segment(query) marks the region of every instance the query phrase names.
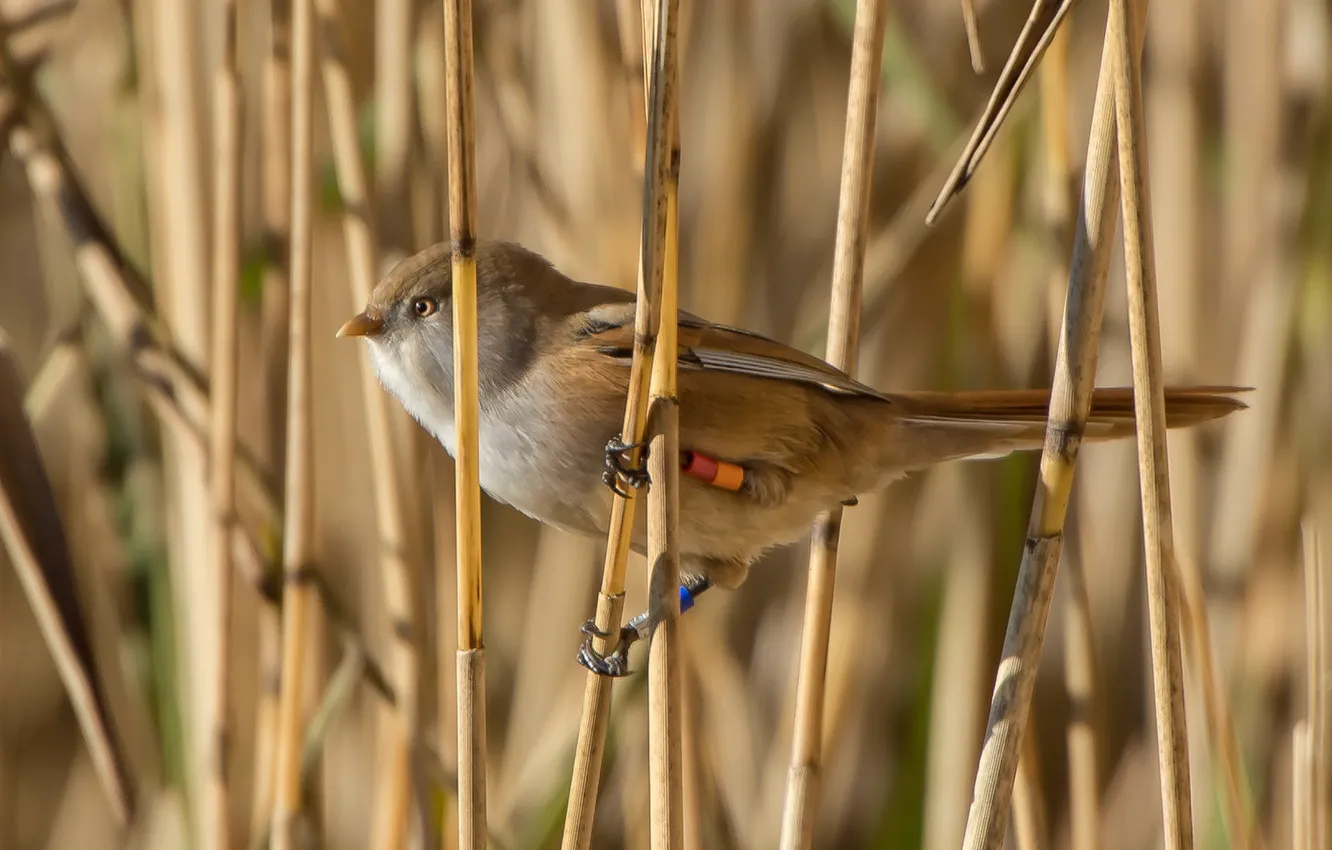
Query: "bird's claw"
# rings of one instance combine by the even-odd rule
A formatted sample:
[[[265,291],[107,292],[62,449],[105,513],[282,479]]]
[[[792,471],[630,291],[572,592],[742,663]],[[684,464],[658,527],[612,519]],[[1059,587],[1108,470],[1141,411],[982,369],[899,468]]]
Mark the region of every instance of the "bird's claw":
[[[602,475],[602,482],[623,498],[628,498],[629,494],[622,484],[637,490],[649,484],[650,480],[646,467],[648,448],[646,443],[624,443],[618,434],[605,445],[605,470]],[[634,449],[641,449],[639,465],[630,467],[629,456]]]
[[[580,648],[577,657],[578,663],[595,674],[613,678],[623,677],[629,675],[628,660],[630,646],[639,636],[636,630],[627,626],[621,629],[618,643],[610,653],[603,656],[592,647],[592,637],[609,637],[609,633],[599,630],[594,621],[588,620],[579,630],[587,636]]]
[[[580,633],[589,638],[600,638],[605,639],[610,637],[611,633],[600,629],[594,618],[590,618],[583,623],[580,627]]]

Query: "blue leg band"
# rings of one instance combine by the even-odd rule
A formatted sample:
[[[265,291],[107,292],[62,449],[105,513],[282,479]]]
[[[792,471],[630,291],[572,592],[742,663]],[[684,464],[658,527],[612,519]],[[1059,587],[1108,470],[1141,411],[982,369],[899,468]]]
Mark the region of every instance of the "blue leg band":
[[[682,614],[691,608],[695,603],[695,597],[688,587],[681,585],[679,588],[679,593],[680,613]]]

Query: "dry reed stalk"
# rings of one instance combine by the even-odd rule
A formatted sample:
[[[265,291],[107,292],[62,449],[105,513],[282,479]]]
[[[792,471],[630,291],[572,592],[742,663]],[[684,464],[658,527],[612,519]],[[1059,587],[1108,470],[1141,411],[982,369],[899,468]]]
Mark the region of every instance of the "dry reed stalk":
[[[985,73],[985,62],[980,42],[975,4],[975,0],[962,0],[962,9],[964,25],[971,63],[974,72],[978,74]]]
[[[1037,487],[999,667],[964,840],[966,850],[996,850],[1004,840],[1021,736],[1026,724],[1063,541],[1064,524],[1080,446],[1080,436],[1088,414],[1093,386],[1107,273],[1117,217],[1118,171],[1116,159],[1112,45],[1104,43],[1086,160],[1086,175],[1075,234],[1064,318],[1058,345],[1048,422]],[[1146,0],[1135,10],[1141,23]],[[1132,48],[1140,53],[1140,40]]]
[[[0,455],[0,541],[6,549],[68,697],[117,826],[128,827],[136,811],[136,797],[130,767],[116,737],[107,697],[98,675],[89,632],[79,605],[72,554],[35,436],[24,415],[22,382],[8,337],[0,329],[0,443],[5,449]]]
[[[1322,551],[1315,517],[1310,516],[1303,521],[1302,548],[1305,585],[1306,661],[1307,666],[1305,735],[1306,787],[1310,807],[1307,822],[1308,841],[1312,847],[1327,848],[1332,837],[1332,825],[1328,809],[1332,788],[1332,731],[1329,727],[1332,685],[1332,618],[1328,597],[1332,589]]]
[[[263,58],[262,75],[261,167],[262,179],[261,212],[265,254],[261,299],[261,347],[266,417],[264,457],[271,469],[285,469],[285,433],[286,425],[289,293],[289,243],[292,177],[291,170],[291,0],[271,0],[269,7],[269,45]]]
[[[834,256],[826,360],[849,375],[856,374],[865,250],[868,237],[870,194],[881,72],[880,66],[887,20],[887,0],[858,0],[855,17]],[[792,751],[782,820],[781,847],[787,850],[812,846],[822,760],[823,719],[833,595],[843,509],[839,507],[820,516],[814,523],[802,632]]]
[[[1013,804],[1013,815],[1016,846],[1022,850],[1037,850],[1048,846],[1047,831],[1047,821],[1039,772],[1039,755],[1036,743],[1035,725],[1029,716],[1028,729],[1023,737],[1022,751],[1015,780]]]
[[[294,850],[301,798],[301,754],[304,699],[302,693],[308,663],[314,561],[314,503],[312,371],[310,330],[312,305],[313,165],[312,159],[313,107],[315,79],[314,0],[293,0],[292,57],[290,286],[287,451],[283,551],[282,658],[277,729],[274,799],[270,832],[275,850]]]
[[[1068,756],[1068,814],[1072,850],[1096,850],[1099,846],[1099,771],[1093,710],[1097,702],[1097,667],[1093,620],[1083,560],[1074,540],[1078,515],[1076,508],[1068,523],[1068,536],[1073,545],[1064,550],[1067,595],[1064,658],[1064,675],[1069,704],[1069,718],[1065,733]],[[1043,209],[1052,236],[1062,244],[1072,236],[1072,165],[1068,141],[1069,119],[1069,29],[1061,28],[1051,41],[1039,72],[1046,174]],[[1068,266],[1062,259],[1051,272],[1050,291],[1053,299],[1068,278]]]
[[[266,411],[262,454],[270,469],[286,469],[287,384],[289,316],[289,245],[292,182],[290,30],[291,0],[269,0],[269,42],[262,61],[260,142],[262,187],[260,213],[263,227],[265,259],[262,277],[260,339],[263,400]],[[281,668],[281,621],[278,612],[263,611],[259,619],[259,696],[255,711],[255,747],[250,836],[266,833],[273,809]]]
[[[682,642],[680,638],[679,561],[678,543],[680,451],[677,346],[679,233],[678,212],[680,165],[678,52],[679,0],[661,0],[655,12],[657,35],[654,44],[652,111],[647,132],[656,146],[663,134],[669,146],[663,170],[653,171],[651,191],[657,205],[665,206],[665,229],[658,247],[662,272],[659,318],[649,389],[649,415],[655,427],[649,448],[648,467],[651,485],[647,497],[647,586],[655,604],[663,606],[662,620],[648,638],[648,702],[650,845],[654,850],[682,850],[684,842],[682,751]]]
[[[1069,718],[1065,733],[1069,770],[1068,785],[1071,850],[1096,850],[1100,846],[1099,825],[1099,772],[1097,748],[1097,730],[1094,713],[1098,698],[1095,632],[1084,566],[1075,531],[1080,514],[1074,512],[1068,525],[1068,535],[1071,545],[1065,552],[1068,601],[1064,651],[1065,655],[1064,675],[1069,704]]]
[[[483,638],[482,571],[478,439],[476,259],[476,200],[473,33],[471,0],[444,0],[449,196],[449,225],[452,253],[455,401],[457,445],[455,456],[457,610],[458,614],[457,693],[459,845],[464,850],[478,850],[487,846],[486,791],[485,660]]]
[[[154,340],[152,322],[133,297],[122,254],[89,207],[85,191],[57,156],[64,151],[47,149],[25,125],[17,125],[11,137],[10,150],[25,167],[35,196],[65,227],[73,243],[76,263],[89,298],[118,348],[130,354],[146,402],[165,428],[208,450],[205,424],[212,416],[207,398],[192,373]],[[268,556],[250,532],[233,523],[232,544],[247,585],[264,601],[264,622],[277,636],[281,596],[271,585],[268,567],[279,558]],[[367,679],[376,692],[391,705],[397,697],[367,650],[352,621],[315,577],[316,591],[321,595],[324,610],[344,637],[367,654]],[[238,493],[245,491],[264,517],[276,517],[277,509],[267,483],[251,455],[236,452]],[[276,700],[278,670],[274,670],[263,688]],[[39,413],[44,389],[28,401]],[[261,834],[267,827],[267,821],[253,824],[252,834]],[[260,778],[273,775],[271,763],[266,770],[257,770]]]
[[[998,129],[1009,115],[1017,99],[1064,19],[1076,0],[1035,0],[1027,21],[1012,50],[973,133],[926,216],[926,223],[933,224],[944,208],[964,187],[973,175],[992,144]]]
[[[632,445],[643,441],[648,401],[649,379],[652,373],[662,301],[668,210],[663,184],[670,167],[671,136],[665,120],[667,106],[676,102],[678,50],[675,46],[678,0],[656,0],[655,12],[651,0],[641,0],[646,45],[652,45],[652,64],[645,64],[648,111],[644,163],[644,210],[640,243],[634,345],[621,438]],[[562,840],[562,850],[585,850],[590,844],[610,710],[611,678],[589,672],[586,683]],[[609,638],[593,638],[594,649],[601,654],[608,653],[620,627],[623,610],[626,568],[637,493],[630,487],[613,499],[605,558],[595,618],[596,627]],[[641,452],[634,448],[626,462],[631,466],[641,463]],[[660,32],[654,22],[665,18],[669,32]]]
[[[645,20],[639,0],[616,0],[616,17],[624,78],[622,84],[631,127],[630,165],[637,178],[642,179],[644,163],[643,154],[646,143],[647,102],[649,74],[644,65],[645,42],[643,38]]]
[[[1151,649],[1166,842],[1167,850],[1190,850],[1194,843],[1188,742],[1181,643],[1181,614],[1178,598],[1171,591],[1170,572],[1175,561],[1160,332],[1141,70],[1134,42],[1143,40],[1133,30],[1144,25],[1132,23],[1128,0],[1112,0],[1107,37],[1115,47],[1114,84],[1133,374],[1134,402],[1139,465]]]
[[[1312,772],[1309,744],[1309,731],[1307,719],[1299,719],[1292,728],[1291,759],[1292,774],[1291,785],[1292,818],[1291,823],[1291,850],[1318,850],[1313,840],[1310,821],[1313,816],[1314,800],[1309,785]]]
[[[160,341],[157,323],[144,309],[137,295],[148,287],[136,277],[107,229],[89,203],[87,193],[77,179],[57,135],[53,137],[49,119],[43,121],[47,128],[45,140],[25,124],[16,124],[10,132],[10,151],[25,169],[34,195],[53,219],[58,219],[73,244],[75,263],[81,274],[81,281],[95,311],[106,326],[115,346],[131,358],[136,378],[154,412],[180,440],[190,440],[201,453],[207,449],[208,398],[201,377],[173,349]],[[238,492],[263,518],[276,516],[277,506],[266,476],[250,453],[237,447]],[[45,118],[45,109],[34,103],[37,118]]]
[[[149,154],[146,187],[153,258],[155,307],[177,350],[190,367],[201,372],[208,366],[209,194],[204,159],[207,130],[206,98],[198,85],[208,77],[200,72],[203,59],[199,4],[164,0],[139,0],[147,38],[137,44],[136,60],[144,59],[138,79],[147,92],[139,104],[145,117],[145,151]],[[207,479],[207,449],[170,429],[163,434],[165,537],[176,645],[174,683],[182,709],[183,765],[190,785],[203,790],[211,781],[209,762],[210,739],[208,693],[215,674],[212,670],[215,606],[208,572],[196,567],[208,562],[212,521]],[[195,820],[192,832],[203,825]]]
[[[213,651],[210,716],[209,757],[210,782],[203,797],[203,848],[229,850],[232,844],[230,805],[230,712],[229,695],[233,562],[233,538],[236,527],[235,463],[237,418],[238,321],[243,113],[237,57],[237,10],[235,0],[223,0],[221,11],[224,27],[221,66],[215,71],[214,92],[213,285],[209,468],[209,479],[213,516],[210,565],[214,583],[216,630],[211,646]]]
[[[413,243],[409,181],[414,135],[412,49],[415,3],[411,0],[380,0],[375,5],[375,156],[374,195],[377,213],[377,237],[382,254],[378,260],[384,269],[407,256]]]
[[[1203,699],[1208,735],[1222,782],[1222,799],[1221,812],[1231,846],[1244,850],[1252,847],[1261,850],[1263,843],[1261,834],[1244,806],[1241,788],[1244,774],[1239,746],[1224,687],[1215,661],[1205,595],[1197,566],[1177,551],[1172,570],[1172,580],[1181,596],[1180,604],[1188,627],[1184,633],[1185,656],[1194,670]]]
[[[401,848],[411,800],[410,765],[411,742],[415,737],[419,666],[416,645],[418,627],[413,604],[413,577],[408,558],[409,543],[405,523],[406,505],[395,473],[399,467],[391,420],[390,397],[383,392],[365,351],[359,359],[366,418],[377,525],[379,564],[392,636],[391,667],[397,697],[397,710],[390,713],[377,795],[371,846],[375,848]],[[320,53],[338,186],[342,199],[342,219],[352,297],[356,303],[367,303],[377,277],[378,247],[369,212],[372,204],[358,141],[351,76],[345,62],[346,48],[341,39],[341,9],[336,0],[315,0],[315,11],[321,36]]]

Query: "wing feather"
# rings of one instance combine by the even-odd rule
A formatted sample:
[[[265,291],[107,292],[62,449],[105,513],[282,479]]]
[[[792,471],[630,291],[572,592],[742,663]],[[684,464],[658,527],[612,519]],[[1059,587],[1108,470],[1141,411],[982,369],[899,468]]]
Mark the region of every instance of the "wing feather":
[[[678,349],[677,355],[680,368],[724,372],[766,379],[801,383],[820,387],[828,391],[887,400],[885,396],[872,388],[855,380],[820,358],[752,332],[710,322],[681,310],[679,314]],[[629,364],[632,358],[634,334],[634,306],[631,302],[599,306],[585,314],[586,320],[578,334],[601,355]]]

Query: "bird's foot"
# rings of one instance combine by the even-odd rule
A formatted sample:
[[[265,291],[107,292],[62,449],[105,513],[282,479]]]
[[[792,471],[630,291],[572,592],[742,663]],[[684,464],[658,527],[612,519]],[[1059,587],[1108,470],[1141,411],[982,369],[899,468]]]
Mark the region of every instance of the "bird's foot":
[[[577,656],[578,663],[595,674],[608,677],[617,678],[629,675],[628,660],[630,646],[640,638],[639,632],[631,625],[624,626],[620,631],[619,641],[613,650],[607,655],[602,655],[595,650],[592,644],[593,638],[608,638],[611,634],[600,629],[593,620],[589,619],[579,629],[585,637]]]
[[[624,498],[628,498],[629,494],[625,486],[638,490],[650,483],[649,475],[646,468],[648,449],[647,443],[625,443],[618,434],[605,445],[605,470],[602,475],[603,482],[617,494]],[[641,449],[638,465],[630,466],[630,456],[635,449]]]

